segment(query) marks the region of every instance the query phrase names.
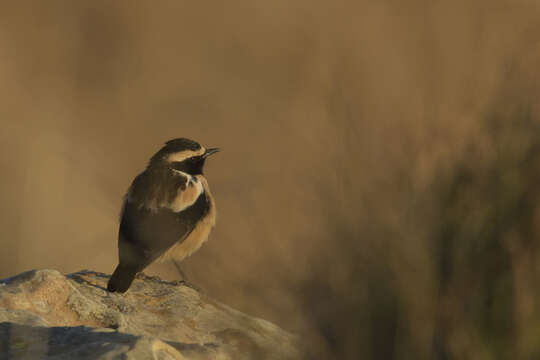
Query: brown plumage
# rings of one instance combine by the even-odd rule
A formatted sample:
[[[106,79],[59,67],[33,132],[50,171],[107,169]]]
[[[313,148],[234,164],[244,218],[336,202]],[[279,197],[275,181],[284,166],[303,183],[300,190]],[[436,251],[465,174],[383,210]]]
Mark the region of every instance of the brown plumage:
[[[109,281],[107,289],[111,292],[124,292],[128,290],[136,274],[155,261],[176,260],[180,261],[194,252],[206,241],[211,230],[215,223],[216,214],[215,203],[206,180],[202,173],[205,160],[210,155],[218,151],[218,149],[206,149],[192,140],[181,138],[169,141],[151,159],[146,169],[134,179],[125,197],[122,210],[118,237],[119,263]]]

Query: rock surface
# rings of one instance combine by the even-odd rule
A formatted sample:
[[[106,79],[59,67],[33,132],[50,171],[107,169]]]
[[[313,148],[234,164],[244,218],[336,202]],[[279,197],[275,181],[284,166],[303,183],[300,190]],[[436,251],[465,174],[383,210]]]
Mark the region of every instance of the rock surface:
[[[0,359],[202,359],[299,359],[299,353],[296,338],[270,322],[246,315],[211,299],[182,283],[162,281],[156,278],[141,277],[135,280],[129,291],[124,294],[108,293],[105,289],[109,276],[91,271],[83,271],[66,276],[55,270],[34,270],[0,281]]]

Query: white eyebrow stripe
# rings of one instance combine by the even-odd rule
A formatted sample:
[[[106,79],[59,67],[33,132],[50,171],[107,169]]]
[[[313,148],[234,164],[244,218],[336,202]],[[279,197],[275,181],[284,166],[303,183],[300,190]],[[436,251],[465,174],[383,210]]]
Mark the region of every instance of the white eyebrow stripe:
[[[199,156],[205,153],[206,149],[205,148],[201,146],[201,148],[197,150],[186,150],[170,154],[167,158],[168,163],[169,162],[180,162],[190,157],[197,156]]]

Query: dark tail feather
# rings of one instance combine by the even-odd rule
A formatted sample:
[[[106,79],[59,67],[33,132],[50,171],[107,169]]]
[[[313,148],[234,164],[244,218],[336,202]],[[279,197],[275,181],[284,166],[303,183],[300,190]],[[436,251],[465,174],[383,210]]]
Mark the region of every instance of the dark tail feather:
[[[109,281],[106,289],[110,292],[118,292],[123,293],[127,291],[133,281],[135,276],[138,271],[138,267],[136,266],[119,264],[116,268]]]

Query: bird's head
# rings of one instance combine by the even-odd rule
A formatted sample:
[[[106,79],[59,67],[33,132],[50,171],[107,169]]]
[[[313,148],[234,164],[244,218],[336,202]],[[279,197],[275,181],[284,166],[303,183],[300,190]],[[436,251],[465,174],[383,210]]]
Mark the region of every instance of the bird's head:
[[[219,151],[219,148],[205,148],[195,141],[185,138],[177,138],[167,141],[165,144],[150,160],[149,167],[160,166],[165,166],[193,175],[202,174],[205,161],[207,157]]]

